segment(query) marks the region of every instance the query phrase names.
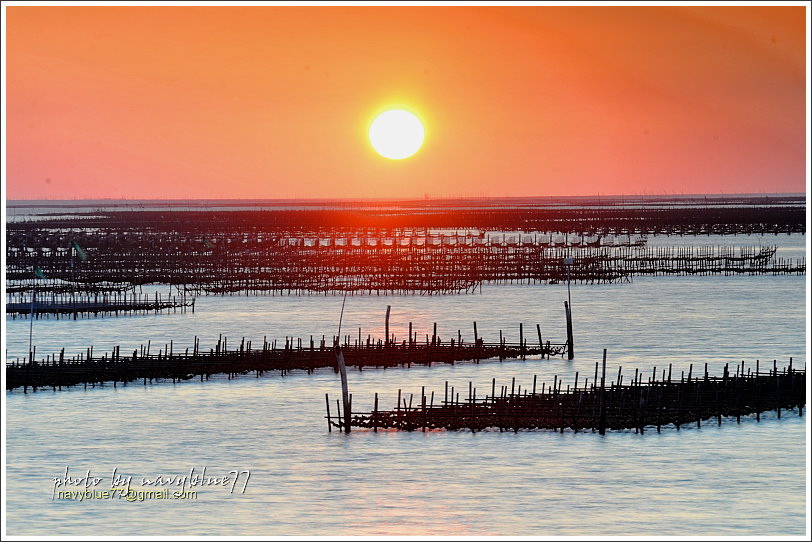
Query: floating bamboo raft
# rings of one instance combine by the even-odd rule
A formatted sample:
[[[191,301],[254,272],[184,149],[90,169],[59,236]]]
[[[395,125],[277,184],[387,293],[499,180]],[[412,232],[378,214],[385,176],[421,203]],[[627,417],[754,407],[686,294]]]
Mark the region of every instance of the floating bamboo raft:
[[[516,390],[514,378],[509,391],[506,385],[497,390],[495,378],[491,384],[491,395],[479,396],[470,382],[465,399],[446,383],[442,401],[433,392],[427,397],[424,387],[416,402],[413,394],[407,402],[399,390],[395,409],[378,410],[378,394],[375,394],[373,411],[353,412],[347,417],[333,413],[329,396],[325,396],[329,431],[335,428],[349,432],[350,428],[403,430],[407,431],[440,429],[481,431],[488,428],[511,431],[534,429],[586,431],[627,430],[643,433],[646,428],[660,427],[671,424],[676,427],[695,423],[698,428],[706,420],[715,418],[720,426],[723,417],[735,417],[738,423],[742,416],[755,415],[759,421],[762,412],[775,410],[780,419],[782,410],[796,409],[801,416],[806,399],[805,370],[794,370],[791,358],[789,366],[779,371],[774,360],[772,371],[760,372],[758,361],[753,372],[741,362],[733,375],[726,364],[723,376],[709,376],[706,363],[704,375],[694,376],[691,368],[678,379],[671,379],[671,367],[658,379],[656,366],[648,376],[636,370],[629,382],[624,385],[621,367],[616,381],[605,383],[605,369],[599,381],[597,364],[591,384],[588,379],[579,386],[578,372],[572,385],[564,386],[556,376],[552,385],[542,384],[539,390],[535,376],[531,389]],[[335,413],[351,412],[353,397],[349,396],[349,409],[345,412],[339,401],[335,401]]]

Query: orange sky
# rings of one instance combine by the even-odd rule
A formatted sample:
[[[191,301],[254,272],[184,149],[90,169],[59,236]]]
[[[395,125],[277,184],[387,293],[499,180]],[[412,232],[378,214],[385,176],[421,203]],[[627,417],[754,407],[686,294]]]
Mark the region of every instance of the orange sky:
[[[28,7],[7,7],[7,198],[222,198],[490,196],[694,193],[805,192],[805,13],[803,7]],[[418,112],[426,124],[426,142],[414,157],[394,162],[374,154],[365,134],[373,115],[388,104],[403,104]]]

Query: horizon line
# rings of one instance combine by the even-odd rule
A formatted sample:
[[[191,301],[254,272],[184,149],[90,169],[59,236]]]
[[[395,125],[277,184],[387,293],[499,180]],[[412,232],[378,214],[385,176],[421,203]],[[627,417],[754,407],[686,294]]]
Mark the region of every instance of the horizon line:
[[[14,202],[145,202],[168,202],[181,201],[185,202],[204,201],[228,201],[232,202],[249,201],[256,202],[260,201],[275,202],[414,202],[437,201],[465,201],[469,200],[484,201],[509,200],[542,200],[643,198],[647,199],[660,198],[683,199],[687,198],[764,197],[774,196],[793,197],[807,197],[807,192],[743,192],[737,193],[634,194],[555,195],[511,196],[449,196],[375,197],[295,197],[279,198],[245,197],[230,198],[224,197],[198,198],[123,197],[85,198],[7,198],[5,203]]]

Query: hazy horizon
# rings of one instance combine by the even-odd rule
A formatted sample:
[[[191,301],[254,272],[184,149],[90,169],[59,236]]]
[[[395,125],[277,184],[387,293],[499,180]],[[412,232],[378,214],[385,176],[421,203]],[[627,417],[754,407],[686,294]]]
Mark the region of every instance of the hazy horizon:
[[[504,200],[571,200],[604,199],[608,200],[630,198],[649,199],[653,200],[666,198],[675,200],[702,197],[725,198],[759,198],[767,196],[778,197],[806,197],[806,192],[762,192],[740,193],[714,193],[673,194],[606,194],[572,195],[518,196],[440,196],[418,197],[359,197],[355,198],[327,197],[275,198],[243,198],[239,197],[231,198],[116,198],[112,197],[94,198],[7,198],[5,202],[35,202],[39,201],[58,202],[93,202],[97,201],[114,202],[141,202],[154,201],[158,202],[189,201],[241,201],[296,202],[359,202],[446,201],[487,200],[495,201]]]

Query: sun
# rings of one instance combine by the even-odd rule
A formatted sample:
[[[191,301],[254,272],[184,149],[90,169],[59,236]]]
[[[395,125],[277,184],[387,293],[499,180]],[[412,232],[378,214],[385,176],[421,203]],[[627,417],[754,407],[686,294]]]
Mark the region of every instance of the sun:
[[[375,118],[369,129],[369,137],[371,145],[383,157],[394,160],[400,160],[414,155],[422,146],[424,139],[424,128],[420,120],[413,114],[403,109],[391,109],[382,113]]]

